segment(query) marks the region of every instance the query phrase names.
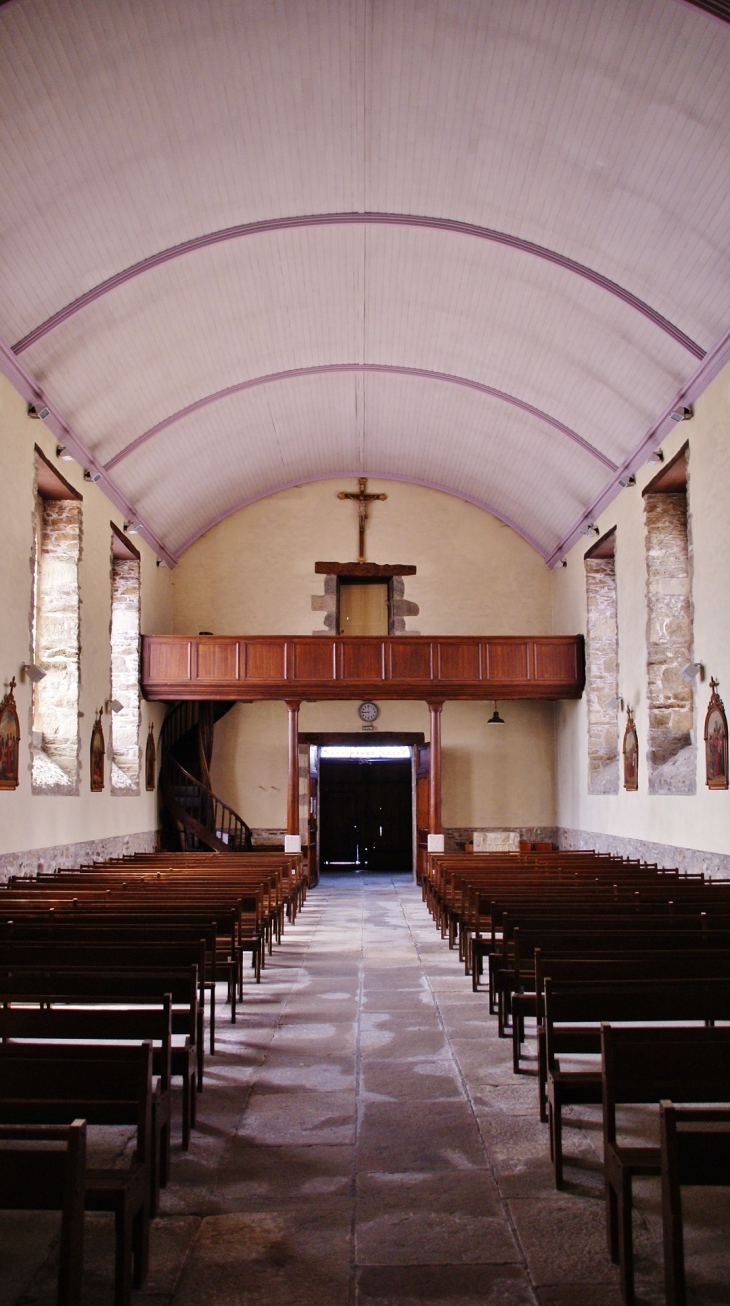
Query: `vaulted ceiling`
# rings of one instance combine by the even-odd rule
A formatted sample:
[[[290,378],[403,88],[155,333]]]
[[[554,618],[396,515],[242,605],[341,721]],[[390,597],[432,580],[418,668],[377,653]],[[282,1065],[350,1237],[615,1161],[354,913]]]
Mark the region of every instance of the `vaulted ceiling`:
[[[50,426],[168,560],[241,504],[308,479],[365,474],[437,486],[493,511],[554,562],[672,426],[671,411],[694,400],[730,356],[730,25],[684,0],[61,0],[8,0],[0,11],[0,364],[28,400],[48,403]]]

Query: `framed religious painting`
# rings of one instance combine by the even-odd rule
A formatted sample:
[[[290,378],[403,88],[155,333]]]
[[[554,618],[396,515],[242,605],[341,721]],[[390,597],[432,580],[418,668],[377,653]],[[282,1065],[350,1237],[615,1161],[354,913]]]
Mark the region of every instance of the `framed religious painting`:
[[[639,754],[638,739],[632,709],[627,707],[627,721],[623,741],[623,754],[624,788],[629,791],[638,791],[638,764]]]
[[[154,736],[154,726],[151,722],[149,729],[146,745],[145,758],[145,782],[147,791],[154,791],[156,783],[156,752]]]
[[[20,736],[18,715],[14,697],[15,677],[10,682],[8,691],[0,703],[0,789],[16,789],[19,782],[19,746]]]
[[[717,693],[719,682],[712,677],[710,681],[711,695],[706,715],[704,731],[706,770],[706,785],[711,789],[728,789],[728,725],[722,700]]]
[[[104,788],[104,767],[105,745],[103,730],[101,722],[102,709],[100,709],[95,719],[92,730],[90,748],[90,787],[92,792],[101,792]]]

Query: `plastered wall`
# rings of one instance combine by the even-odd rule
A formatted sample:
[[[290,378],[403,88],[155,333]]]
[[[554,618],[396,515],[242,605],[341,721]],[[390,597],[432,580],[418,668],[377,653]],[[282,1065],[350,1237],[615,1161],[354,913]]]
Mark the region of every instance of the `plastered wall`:
[[[338,490],[357,490],[355,481],[329,480],[283,491],[244,508],[209,531],[184,554],[172,575],[174,631],[178,634],[207,629],[215,633],[308,634],[324,628],[322,611],[312,611],[311,595],[323,592],[323,576],[314,575],[314,561],[355,561],[357,557],[357,505],[337,500]],[[388,500],[372,505],[367,535],[367,559],[374,562],[416,564],[418,575],[405,578],[405,597],[419,605],[420,615],[409,617],[407,626],[424,634],[499,634],[552,633],[550,575],[538,553],[511,529],[477,507],[443,493],[401,483],[370,480],[368,491],[388,493]]]
[[[702,736],[711,673],[720,681],[720,693],[730,706],[730,420],[730,370],[726,368],[697,403],[693,420],[679,424],[662,446],[667,462],[689,438],[689,500],[694,630],[694,660],[706,664],[706,681],[695,681],[695,731],[699,742],[696,795],[648,794],[646,748],[648,726],[647,681],[645,525],[642,490],[660,468],[648,463],[637,476],[637,487],[626,489],[597,522],[601,534],[617,525],[616,563],[619,651],[618,692],[635,711],[641,752],[638,793],[621,790],[617,795],[588,795],[587,787],[586,701],[557,704],[557,822],[568,830],[620,836],[624,839],[730,855],[730,792],[706,789]],[[569,554],[567,568],[553,572],[555,633],[586,631],[586,592],[583,556],[591,542],[583,539]],[[622,738],[626,717],[622,713],[619,727]]]
[[[0,683],[6,684],[14,674],[19,683],[15,691],[21,730],[20,786],[14,791],[0,791],[0,872],[14,863],[7,855],[28,850],[92,844],[153,832],[158,826],[156,794],[143,791],[139,796],[111,796],[107,756],[106,787],[102,793],[89,792],[89,743],[95,712],[110,697],[111,521],[123,528],[123,516],[93,483],[84,482],[82,469],[74,462],[57,463],[61,475],[83,494],[83,531],[80,570],[81,616],[81,674],[80,678],[81,780],[79,796],[32,795],[30,780],[30,727],[31,686],[20,679],[21,662],[31,660],[30,630],[33,530],[34,444],[39,446],[54,465],[56,443],[39,421],[27,418],[27,405],[4,378],[0,378],[0,501],[2,505],[3,545],[1,578],[2,616],[0,623]],[[171,622],[170,571],[156,566],[156,557],[141,540],[141,626],[144,633],[168,633]],[[154,720],[157,730],[164,714],[163,705],[142,704],[140,743],[144,749],[149,722]],[[107,745],[109,738],[109,716],[102,717]]]
[[[213,529],[187,551],[173,574],[173,620],[176,633],[210,630],[216,633],[324,633],[323,612],[312,610],[311,595],[322,591],[323,577],[314,574],[314,561],[347,561],[356,559],[357,508],[336,498],[339,490],[356,488],[351,481],[325,481],[280,493],[240,511]],[[551,578],[540,556],[510,529],[480,509],[442,493],[404,484],[370,481],[368,490],[388,493],[388,499],[371,507],[367,559],[378,562],[416,564],[417,576],[406,578],[406,598],[419,604],[420,615],[408,618],[408,626],[424,634],[551,633]],[[550,826],[554,824],[554,740],[552,703],[502,703],[506,727],[486,727],[494,704],[446,703],[442,720],[443,774],[443,820],[446,827]],[[215,790],[255,828],[283,828],[286,816],[287,732],[284,704],[239,705],[217,724],[212,775]],[[350,731],[361,729],[356,702],[302,704],[300,731]],[[380,730],[422,731],[428,739],[429,717],[425,703],[381,703]]]

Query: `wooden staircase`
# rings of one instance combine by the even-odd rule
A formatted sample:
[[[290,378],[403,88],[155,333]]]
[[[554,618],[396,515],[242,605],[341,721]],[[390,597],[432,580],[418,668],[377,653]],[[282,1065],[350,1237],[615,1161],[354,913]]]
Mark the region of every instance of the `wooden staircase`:
[[[163,842],[168,851],[193,851],[205,848],[217,851],[249,851],[252,846],[251,831],[243,818],[213,793],[210,784],[210,769],[215,724],[234,704],[188,701],[178,703],[165,718],[160,737],[161,760],[159,786],[163,809]]]

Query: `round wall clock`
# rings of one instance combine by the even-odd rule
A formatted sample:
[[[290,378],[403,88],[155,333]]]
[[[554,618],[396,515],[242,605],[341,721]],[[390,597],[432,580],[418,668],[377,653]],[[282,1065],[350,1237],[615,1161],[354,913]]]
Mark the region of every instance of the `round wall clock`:
[[[372,723],[379,717],[380,710],[374,702],[370,701],[366,701],[360,704],[358,711],[362,721],[368,723]]]

